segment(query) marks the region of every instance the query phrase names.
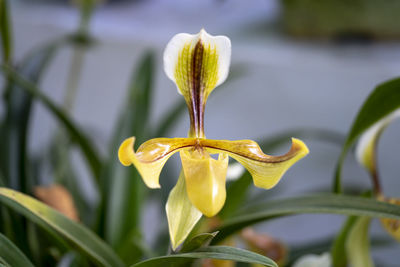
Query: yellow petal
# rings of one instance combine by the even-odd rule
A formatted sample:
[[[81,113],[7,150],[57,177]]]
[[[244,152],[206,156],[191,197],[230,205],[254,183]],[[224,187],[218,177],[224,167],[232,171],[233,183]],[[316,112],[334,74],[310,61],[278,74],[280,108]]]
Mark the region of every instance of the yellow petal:
[[[164,165],[171,156],[182,148],[193,146],[196,142],[196,140],[192,138],[157,138],[147,141],[141,145],[135,154],[134,147],[135,138],[132,137],[125,140],[120,146],[118,154],[120,162],[125,166],[134,165],[140,174],[147,186],[151,188],[159,188],[159,176]]]
[[[271,156],[264,154],[256,142],[249,140],[232,141],[222,140],[199,139],[199,145],[206,148],[212,153],[219,153],[224,152],[242,164],[252,175],[254,183],[257,187],[268,189],[276,185],[279,181],[284,173],[296,162],[308,154],[309,151],[307,147],[300,139],[292,138],[292,146],[289,152],[281,156]]]
[[[226,198],[226,194],[225,183],[228,164],[228,156],[224,153],[220,153],[218,160],[211,158],[205,150],[187,149],[180,152],[183,170],[185,175],[186,185],[187,192],[190,200],[196,208],[200,210],[203,214],[209,217],[213,216],[219,212],[223,206]]]
[[[180,175],[177,183],[170,193],[166,205],[166,211],[168,222],[170,237],[172,245],[173,251],[184,241],[198,221],[201,219],[202,213],[194,207],[189,199],[186,191],[185,180],[183,170]]]
[[[176,83],[179,92],[186,98],[197,85],[201,87],[201,91],[205,93],[205,98],[217,86],[226,80],[229,70],[231,51],[231,44],[229,39],[225,36],[211,36],[203,29],[197,34],[193,35],[185,33],[181,33],[174,36],[168,44],[164,52],[164,69],[168,77]]]

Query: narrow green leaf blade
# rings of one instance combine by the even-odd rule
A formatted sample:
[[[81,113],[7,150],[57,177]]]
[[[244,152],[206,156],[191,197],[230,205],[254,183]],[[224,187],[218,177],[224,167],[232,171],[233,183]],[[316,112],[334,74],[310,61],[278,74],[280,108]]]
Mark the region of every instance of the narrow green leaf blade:
[[[207,246],[208,246],[211,241],[218,233],[219,232],[215,232],[211,233],[202,233],[195,236],[189,240],[187,240],[183,243],[182,248],[179,253],[183,253],[193,251],[200,248],[200,247]]]
[[[61,236],[79,250],[87,255],[94,261],[103,266],[108,266],[113,267],[124,266],[120,259],[108,245],[92,232],[80,224],[72,221],[53,209],[42,203],[28,196],[13,190],[6,188],[0,188],[0,202],[19,213],[23,215],[43,228],[58,236]]]
[[[375,89],[368,97],[362,106],[353,123],[344,145],[340,156],[336,168],[333,186],[333,192],[339,193],[342,191],[341,186],[341,172],[342,166],[348,151],[361,134],[365,132],[370,127],[384,117],[400,107],[400,78],[397,78],[378,85]]]
[[[240,213],[228,220],[220,227],[216,230],[220,231],[218,235],[213,239],[212,244],[215,244],[232,234],[250,225],[274,218],[296,214],[309,213],[323,213],[375,217],[382,217],[400,219],[400,207],[396,205],[385,203],[372,199],[368,199],[361,197],[325,194],[319,195],[299,197],[270,201],[266,203],[251,207]]]
[[[6,237],[2,234],[0,232],[0,262],[4,262],[10,266],[17,267],[32,267],[34,266],[26,256]]]
[[[95,177],[98,179],[100,175],[102,159],[101,161],[99,154],[93,145],[90,140],[79,128],[67,114],[49,98],[45,94],[41,93],[38,87],[18,74],[18,72],[7,66],[2,65],[1,69],[10,76],[11,79],[16,83],[26,92],[30,94],[41,102],[55,117],[58,121],[64,125],[66,129],[72,140],[78,144],[88,162],[89,166]]]
[[[9,10],[7,0],[0,0],[0,34],[2,42],[3,62],[8,63],[10,62],[12,55],[12,45],[11,26],[9,16]]]
[[[121,244],[127,244],[126,241],[137,237],[140,232],[139,221],[140,223],[141,204],[143,201],[145,186],[137,172],[133,166],[129,167],[122,166],[117,157],[118,148],[124,139],[135,135],[138,144],[144,141],[149,125],[149,119],[151,108],[151,98],[153,89],[154,65],[154,54],[150,51],[144,55],[133,73],[131,82],[128,89],[128,96],[121,112],[111,145],[109,154],[110,156],[105,175],[103,178],[104,191],[103,195],[105,203],[105,211],[104,215],[105,223],[105,239],[114,247],[121,247]],[[131,252],[126,256],[132,256]]]
[[[189,262],[194,259],[208,259],[206,258],[225,260],[230,260],[239,262],[259,264],[266,266],[275,267],[279,266],[272,260],[266,257],[256,253],[232,247],[222,246],[212,246],[208,247],[202,248],[190,253],[175,254],[167,256],[158,257],[149,259],[136,264],[131,267],[174,267],[185,262]]]
[[[8,183],[10,187],[26,192],[29,190],[26,166],[28,165],[27,153],[29,124],[31,116],[32,96],[24,91],[16,82],[15,84],[9,72],[5,72],[4,77],[6,81],[4,91],[5,91],[6,111],[2,135],[1,145],[6,152],[0,154],[0,164],[5,174],[8,179]],[[38,83],[44,72],[48,66],[59,46],[59,42],[54,42],[34,50],[34,53],[29,54],[19,65],[17,69],[21,76],[33,83]]]

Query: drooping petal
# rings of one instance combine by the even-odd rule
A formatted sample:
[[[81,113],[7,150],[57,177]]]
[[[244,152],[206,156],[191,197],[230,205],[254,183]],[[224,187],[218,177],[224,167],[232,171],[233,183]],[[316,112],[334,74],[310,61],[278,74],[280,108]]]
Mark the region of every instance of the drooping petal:
[[[185,33],[181,33],[174,36],[167,45],[164,54],[164,69],[168,77],[176,83],[179,93],[185,96],[196,86],[195,82],[199,82],[199,86],[207,95],[217,86],[224,82],[228,76],[231,53],[231,44],[229,39],[225,36],[210,36],[203,28],[199,33],[193,35]]]
[[[253,178],[254,184],[258,187],[267,189],[271,188],[277,184],[285,172],[296,162],[308,154],[309,151],[307,147],[300,139],[292,138],[292,146],[289,152],[281,156],[271,156],[264,154],[256,142],[249,140],[232,141],[222,140],[199,139],[199,144],[212,153],[225,153],[239,162],[249,171]]]
[[[377,122],[373,125],[360,137],[356,147],[356,157],[359,163],[365,167],[369,172],[374,173],[376,170],[376,162],[375,158],[376,154],[376,146],[378,141],[381,134],[388,125],[395,119],[400,117],[400,109],[399,109],[389,114]]]
[[[166,206],[166,211],[168,222],[170,237],[172,245],[174,251],[186,238],[196,224],[201,218],[202,214],[191,202],[188,197],[186,190],[185,178],[182,170],[178,180],[178,181],[174,188],[170,192]]]
[[[147,186],[151,188],[159,188],[159,176],[164,165],[169,158],[175,153],[181,149],[192,146],[196,143],[196,139],[190,138],[157,138],[147,141],[141,145],[135,154],[134,147],[135,138],[132,137],[125,140],[120,146],[118,154],[120,162],[125,166],[134,165],[142,177]]]
[[[186,185],[187,192],[190,200],[196,208],[200,210],[206,216],[211,217],[218,213],[225,203],[226,195],[225,183],[228,164],[228,156],[224,153],[220,153],[218,160],[216,160],[209,156],[207,152],[201,149],[200,151],[196,149],[185,149],[180,152],[183,170],[185,175]]]

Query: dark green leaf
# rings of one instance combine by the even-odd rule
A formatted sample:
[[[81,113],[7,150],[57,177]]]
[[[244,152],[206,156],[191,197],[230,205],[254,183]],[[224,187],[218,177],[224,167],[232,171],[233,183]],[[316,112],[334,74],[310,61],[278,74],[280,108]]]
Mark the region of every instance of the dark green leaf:
[[[234,181],[228,185],[227,190],[226,202],[223,208],[219,213],[218,216],[223,219],[229,218],[233,214],[237,211],[237,210],[244,202],[246,198],[249,186],[253,183],[252,177],[247,170],[240,178]]]
[[[180,251],[180,253],[184,253],[193,251],[200,248],[201,247],[208,246],[211,241],[218,233],[219,232],[215,232],[213,233],[202,233],[195,236],[189,240],[186,240],[182,246],[182,248]]]
[[[14,267],[32,267],[34,266],[30,261],[10,240],[0,233],[0,262],[3,262],[8,265]]]
[[[108,245],[92,232],[79,223],[74,222],[69,219],[57,211],[38,201],[28,196],[13,190],[5,188],[0,188],[0,202],[19,213],[20,213],[46,230],[53,234],[63,238],[69,242],[80,251],[91,257],[92,260],[103,266],[117,267],[124,265],[115,253]]]
[[[68,155],[64,162],[66,168],[68,172],[68,176],[59,183],[64,185],[70,193],[73,199],[79,215],[81,222],[86,225],[92,225],[93,223],[96,212],[95,209],[95,205],[90,201],[86,195],[86,191],[83,189],[86,185],[79,176],[76,171],[72,162],[71,163],[70,155]]]
[[[29,190],[26,166],[28,166],[27,157],[27,152],[28,132],[32,103],[32,96],[23,90],[19,84],[14,83],[13,75],[7,71],[10,67],[3,65],[2,69],[5,73],[6,85],[5,87],[7,104],[5,121],[3,127],[4,130],[3,135],[2,145],[5,150],[0,156],[0,160],[4,174],[9,179],[7,184],[11,187],[26,192]],[[50,62],[56,51],[59,46],[57,41],[37,50],[25,58],[18,68],[21,77],[34,83],[38,83],[46,68]]]
[[[141,206],[143,202],[145,187],[135,168],[122,166],[118,160],[118,149],[123,140],[135,135],[137,144],[141,143],[147,135],[149,124],[149,117],[151,109],[151,99],[153,87],[152,83],[154,76],[154,54],[148,51],[143,57],[133,74],[125,104],[118,121],[118,124],[112,140],[109,154],[110,156],[102,181],[103,185],[103,205],[102,216],[105,223],[104,227],[104,237],[120,254],[128,262],[132,262],[132,256],[137,252],[137,257],[141,257],[136,245],[139,237],[141,239],[139,225],[141,210]],[[131,250],[121,246],[124,245],[131,245]]]
[[[80,130],[69,116],[58,106],[49,98],[45,94],[41,93],[37,86],[32,83],[24,78],[20,75],[14,70],[9,67],[2,65],[2,70],[7,73],[14,82],[19,85],[21,89],[28,93],[40,101],[55,117],[58,121],[64,125],[72,140],[78,144],[88,162],[89,166],[93,173],[96,178],[98,178],[100,174],[101,168],[101,162],[99,154],[95,148],[92,144],[89,138]]]
[[[212,240],[213,245],[234,233],[250,225],[274,218],[291,215],[305,213],[327,213],[349,215],[359,216],[382,217],[400,219],[400,207],[396,205],[384,203],[376,200],[359,197],[338,195],[333,195],[328,194],[324,195],[320,195],[299,197],[270,201],[266,203],[251,207],[245,209],[237,215],[224,222],[224,224],[216,230],[220,231],[218,235]]]
[[[2,129],[0,139],[0,145],[1,149],[0,158],[0,168],[3,172],[6,185],[12,188],[25,192],[30,191],[32,185],[31,174],[28,169],[30,165],[28,154],[28,138],[29,124],[33,100],[30,94],[26,93],[18,84],[14,83],[10,74],[6,71],[4,74],[5,85],[4,92],[6,106],[5,113],[5,118],[2,124]],[[17,68],[23,77],[33,83],[38,83],[44,72],[48,66],[55,53],[60,46],[61,42],[56,41],[34,50],[27,56],[22,61]],[[2,214],[7,217],[8,224],[11,223],[12,227],[7,227],[7,233],[18,246],[27,254],[29,250],[26,241],[26,230],[23,219],[18,215],[3,209]]]
[[[248,251],[232,247],[220,246],[211,246],[202,248],[190,253],[175,254],[167,256],[158,257],[149,259],[136,264],[131,267],[173,267],[177,266],[181,264],[187,263],[194,259],[210,259],[230,260],[240,262],[259,264],[267,266],[279,267],[276,263],[270,259],[264,256]]]
[[[9,16],[9,12],[7,0],[0,0],[0,34],[2,41],[3,62],[6,63],[10,63],[10,62],[12,55],[12,45],[11,26]]]
[[[373,92],[369,96],[362,106],[355,119],[348,134],[336,167],[335,176],[333,187],[333,192],[339,193],[342,191],[341,184],[341,172],[342,166],[348,151],[357,139],[370,127],[384,117],[400,107],[400,78],[397,78],[384,83],[377,86]]]

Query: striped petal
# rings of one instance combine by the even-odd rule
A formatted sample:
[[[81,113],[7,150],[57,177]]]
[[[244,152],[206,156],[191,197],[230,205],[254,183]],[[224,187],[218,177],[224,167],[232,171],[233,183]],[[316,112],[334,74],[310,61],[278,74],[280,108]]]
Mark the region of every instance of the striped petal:
[[[159,181],[159,176],[164,165],[169,158],[175,153],[181,149],[195,145],[197,139],[189,138],[157,138],[147,141],[141,145],[135,154],[134,147],[135,138],[132,137],[125,140],[120,146],[118,154],[120,162],[125,166],[128,166],[132,164],[136,167],[146,185],[151,188],[160,188]]]
[[[222,83],[226,80],[229,70],[231,50],[230,40],[224,36],[210,36],[203,28],[198,34],[194,35],[183,33],[175,35],[166,47],[164,54],[164,69],[167,75],[177,86],[178,92],[184,96],[189,111],[190,119],[190,125],[189,137],[204,138],[204,111],[208,96],[214,88]]]
[[[174,36],[168,44],[164,52],[164,69],[167,76],[176,83],[178,92],[185,96],[192,93],[193,90],[200,89],[207,95],[217,86],[225,81],[228,75],[231,55],[231,44],[229,39],[225,36],[211,36],[203,29],[197,34],[192,35],[185,33],[181,33]]]
[[[306,155],[307,155],[309,151],[306,145],[300,140],[292,137],[292,145],[290,150],[285,155],[279,156],[271,156],[264,154],[256,142],[249,140],[232,141],[222,140],[217,140],[201,139],[200,145],[212,153],[225,153],[236,160],[244,166],[250,173],[252,175],[255,186],[266,189],[269,189],[275,186],[279,181],[285,172],[295,163]]]

